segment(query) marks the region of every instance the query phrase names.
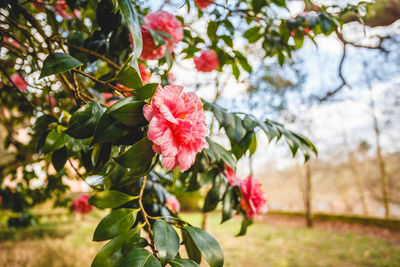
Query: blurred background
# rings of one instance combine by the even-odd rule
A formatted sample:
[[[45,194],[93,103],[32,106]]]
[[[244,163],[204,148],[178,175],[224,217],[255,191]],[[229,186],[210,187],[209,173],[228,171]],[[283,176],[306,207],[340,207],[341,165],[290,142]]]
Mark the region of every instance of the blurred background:
[[[239,161],[237,175],[243,179],[250,175],[261,180],[268,200],[269,212],[252,226],[245,237],[234,237],[240,227],[239,218],[219,226],[219,216],[213,213],[206,216],[200,213],[206,191],[197,193],[176,192],[184,216],[195,225],[206,227],[220,241],[225,253],[226,266],[356,266],[400,266],[400,39],[399,0],[377,1],[392,10],[397,19],[386,22],[386,9],[377,9],[378,16],[372,22],[344,24],[343,32],[326,37],[317,37],[314,42],[306,37],[303,47],[293,55],[293,59],[282,66],[271,58],[263,59],[253,47],[247,47],[244,40],[242,46],[254,71],[251,75],[242,75],[238,82],[229,72],[197,73],[192,61],[178,58],[172,70],[177,84],[195,92],[209,101],[214,101],[233,111],[249,112],[261,119],[269,119],[283,123],[290,129],[305,134],[316,146],[320,154],[305,163],[300,155],[292,159],[290,149],[281,141],[269,143],[264,134],[257,135],[258,149],[251,159],[245,157]],[[53,204],[48,201],[34,208],[32,212],[38,219],[38,225],[22,229],[6,227],[7,212],[0,210],[0,266],[89,266],[94,256],[103,244],[90,241],[95,226],[105,214],[96,210],[86,215],[72,214],[68,208],[52,208]],[[88,185],[72,177],[64,181],[72,190],[63,198],[71,200],[90,190]],[[4,148],[5,131],[0,129],[0,166],[8,165],[14,151]],[[281,16],[291,18],[304,11],[304,1],[288,1],[289,9]],[[190,27],[205,35],[204,21],[197,19],[194,11]],[[217,124],[212,124],[213,139],[229,147]],[[1,187],[16,186],[18,181],[5,180]],[[43,182],[39,178],[30,185],[40,187]],[[341,5],[352,1],[328,1]],[[17,135],[23,139],[27,132],[22,130]],[[183,14],[187,10],[177,10]]]

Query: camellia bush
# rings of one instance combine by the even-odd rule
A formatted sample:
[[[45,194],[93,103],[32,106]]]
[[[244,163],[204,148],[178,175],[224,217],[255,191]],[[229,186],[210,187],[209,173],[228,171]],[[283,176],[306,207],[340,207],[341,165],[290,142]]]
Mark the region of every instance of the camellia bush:
[[[236,79],[252,70],[244,52],[237,49],[236,41],[245,42],[263,51],[265,57],[275,57],[282,65],[292,52],[301,47],[305,38],[313,39],[318,34],[328,35],[342,26],[342,17],[349,13],[358,14],[365,9],[363,4],[343,8],[322,6],[319,12],[306,12],[293,18],[284,19],[276,15],[287,6],[285,0],[246,0],[224,1],[202,0],[167,1],[95,0],[12,0],[0,2],[1,63],[0,124],[5,135],[5,149],[12,151],[10,160],[0,168],[0,184],[1,208],[10,210],[17,214],[8,220],[9,226],[26,226],[36,222],[29,212],[34,205],[52,199],[56,205],[66,205],[63,197],[68,190],[62,179],[66,176],[84,180],[92,189],[90,196],[84,195],[73,202],[72,209],[82,214],[90,212],[93,206],[99,209],[110,209],[108,215],[101,220],[93,235],[93,241],[109,241],[98,253],[91,266],[198,266],[202,258],[212,267],[224,266],[223,253],[216,239],[205,231],[178,217],[179,203],[171,192],[176,185],[189,192],[210,188],[204,200],[203,212],[214,211],[221,202],[221,224],[238,214],[242,215],[242,225],[237,235],[244,235],[248,226],[266,210],[266,199],[258,179],[250,177],[242,180],[235,175],[236,162],[245,155],[252,156],[257,147],[256,132],[263,131],[270,141],[285,139],[294,155],[301,150],[306,160],[317,150],[308,139],[267,118],[259,120],[251,114],[233,113],[215,103],[199,98],[194,92],[174,83],[174,77],[169,71],[176,60],[193,60],[196,72],[231,71]],[[208,137],[210,117],[214,117],[230,142],[229,150]],[[193,18],[204,21],[205,29],[198,32],[192,26]],[[41,186],[32,186],[38,178],[38,167],[45,175]],[[182,245],[187,251],[185,258],[179,252]],[[14,182],[14,186],[8,185],[5,181]],[[150,84],[150,78],[159,82]]]

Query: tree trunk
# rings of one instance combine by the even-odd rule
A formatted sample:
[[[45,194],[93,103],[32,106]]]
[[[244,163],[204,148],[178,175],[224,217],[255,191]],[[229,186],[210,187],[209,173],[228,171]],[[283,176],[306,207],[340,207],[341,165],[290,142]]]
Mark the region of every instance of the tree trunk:
[[[365,217],[366,215],[367,217],[369,213],[363,185],[361,176],[360,175],[358,171],[354,157],[352,153],[352,152],[349,153],[350,167],[352,172],[356,179],[356,182],[359,193],[359,195],[362,205]]]
[[[380,136],[380,132],[378,120],[375,113],[375,104],[372,92],[372,87],[369,80],[368,81],[368,87],[370,95],[370,104],[371,114],[373,122],[373,126],[375,134],[376,144],[376,153],[379,166],[381,185],[382,196],[385,212],[385,217],[388,218],[390,217],[390,210],[389,201],[388,186],[387,175],[384,158],[383,158],[381,149]]]
[[[311,195],[312,191],[311,170],[310,163],[306,163],[305,168],[306,173],[305,174],[305,178],[304,197],[305,210],[306,210],[305,214],[307,226],[311,228],[313,226],[312,215],[312,197]]]

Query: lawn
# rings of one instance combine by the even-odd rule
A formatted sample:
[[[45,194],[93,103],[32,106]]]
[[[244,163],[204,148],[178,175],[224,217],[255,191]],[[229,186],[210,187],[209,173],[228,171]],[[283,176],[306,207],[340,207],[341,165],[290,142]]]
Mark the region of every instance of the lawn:
[[[223,248],[227,267],[301,266],[400,266],[400,246],[381,239],[346,233],[337,233],[329,231],[300,228],[289,228],[272,226],[259,222],[250,227],[245,237],[234,237],[240,226],[239,218],[219,226],[219,214],[212,214],[209,218],[208,229],[220,242]],[[8,241],[0,243],[0,266],[90,266],[91,261],[102,244],[91,242],[91,236],[97,222],[100,218],[89,216],[82,222],[60,226],[61,230],[67,233],[65,237],[55,236],[38,239],[17,241]],[[199,225],[201,218],[200,214],[185,214],[183,217],[195,225]]]

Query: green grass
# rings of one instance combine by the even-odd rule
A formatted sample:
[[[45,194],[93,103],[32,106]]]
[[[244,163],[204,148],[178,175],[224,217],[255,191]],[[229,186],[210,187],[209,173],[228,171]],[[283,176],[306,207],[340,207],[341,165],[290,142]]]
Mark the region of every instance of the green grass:
[[[233,237],[238,232],[240,225],[239,218],[227,222],[221,225],[219,223],[219,214],[214,214],[209,218],[208,229],[220,242],[225,254],[226,266],[245,267],[286,266],[400,266],[400,246],[394,245],[387,241],[379,239],[345,233],[340,233],[304,228],[294,228],[290,229],[282,227],[269,226],[261,222],[257,222],[249,228],[246,236],[242,237]],[[199,214],[187,214],[183,217],[198,226],[201,218]]]
[[[400,266],[400,247],[384,240],[351,234],[341,233],[303,228],[288,228],[271,226],[258,222],[249,228],[247,235],[243,237],[234,237],[240,226],[240,219],[236,218],[219,226],[220,214],[210,214],[208,224],[208,229],[218,240],[223,248],[225,256],[225,267],[257,267],[280,266]],[[0,242],[0,266],[50,266],[65,266],[80,267],[89,266],[93,258],[104,243],[90,242],[96,225],[100,219],[88,216],[81,222],[77,222],[70,226],[71,231],[66,237],[47,237],[40,239]],[[201,214],[183,214],[184,218],[195,225],[199,226],[201,219]]]

